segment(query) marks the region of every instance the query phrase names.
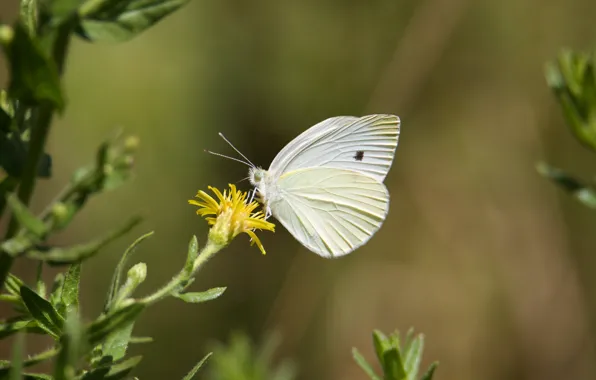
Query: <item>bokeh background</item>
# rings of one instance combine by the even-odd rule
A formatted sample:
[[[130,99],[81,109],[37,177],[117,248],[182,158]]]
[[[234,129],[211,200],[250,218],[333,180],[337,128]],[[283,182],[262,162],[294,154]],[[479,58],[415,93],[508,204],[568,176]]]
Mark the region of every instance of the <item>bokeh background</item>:
[[[591,49],[596,36],[594,1],[510,0],[481,2],[468,0],[195,1],[129,43],[113,45],[74,41],[68,61],[65,80],[69,103],[66,114],[55,122],[48,148],[54,159],[54,177],[39,183],[33,205],[38,210],[58,192],[76,168],[92,160],[97,144],[121,127],[142,139],[134,180],[118,190],[93,199],[71,228],[53,240],[57,244],[80,243],[117,225],[133,212],[146,215],[145,223],[85,264],[82,285],[84,314],[91,318],[100,312],[113,268],[124,248],[140,234],[155,229],[156,235],[142,246],[132,260],[148,263],[148,278],[139,293],[147,293],[165,283],[181,267],[189,238],[195,233],[203,243],[208,228],[187,203],[199,189],[236,183],[247,175],[245,166],[203,153],[204,147],[227,154],[234,153],[216,134],[221,131],[254,162],[266,167],[278,151],[301,131],[329,116],[395,112],[403,121],[396,159],[386,182],[393,199],[385,225],[367,245],[341,260],[325,260],[305,250],[280,225],[277,232],[259,234],[268,252],[265,257],[242,236],[206,266],[191,289],[228,286],[226,294],[218,300],[196,306],[169,299],[146,311],[135,329],[137,335],[153,335],[155,343],[132,349],[146,356],[136,374],[143,379],[181,378],[215,341],[226,341],[231,331],[246,331],[257,343],[268,331],[278,331],[284,339],[277,355],[296,359],[301,379],[360,380],[367,376],[352,362],[351,349],[355,345],[372,361],[371,330],[415,329],[427,336],[423,367],[439,359],[438,379],[583,379],[596,377],[596,216],[539,177],[533,166],[542,159],[590,179],[595,157],[580,147],[565,127],[561,113],[544,80],[542,67],[564,47]],[[0,18],[8,22],[16,16],[17,0],[0,1]],[[30,263],[23,261],[14,269],[26,278],[32,278]],[[7,84],[6,65],[0,60],[0,83]]]

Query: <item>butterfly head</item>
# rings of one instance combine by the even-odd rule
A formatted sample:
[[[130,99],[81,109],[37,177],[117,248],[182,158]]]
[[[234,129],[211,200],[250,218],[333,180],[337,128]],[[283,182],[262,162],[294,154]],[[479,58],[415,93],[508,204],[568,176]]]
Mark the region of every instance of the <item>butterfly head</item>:
[[[264,204],[268,211],[268,204],[271,199],[269,198],[272,194],[273,186],[271,174],[266,170],[259,167],[252,167],[249,171],[249,179],[250,183],[254,186],[257,192],[259,201]]]
[[[249,170],[249,180],[252,185],[256,187],[257,187],[264,182],[267,175],[267,171],[259,167],[251,167]]]

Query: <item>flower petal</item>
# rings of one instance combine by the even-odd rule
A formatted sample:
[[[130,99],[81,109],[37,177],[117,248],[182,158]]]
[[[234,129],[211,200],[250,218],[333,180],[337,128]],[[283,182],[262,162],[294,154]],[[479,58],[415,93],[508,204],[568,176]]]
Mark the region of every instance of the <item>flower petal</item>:
[[[260,240],[255,233],[251,230],[246,230],[245,232],[250,236],[252,240],[251,245],[254,244],[256,244],[261,251],[264,256],[266,253],[266,252]]]

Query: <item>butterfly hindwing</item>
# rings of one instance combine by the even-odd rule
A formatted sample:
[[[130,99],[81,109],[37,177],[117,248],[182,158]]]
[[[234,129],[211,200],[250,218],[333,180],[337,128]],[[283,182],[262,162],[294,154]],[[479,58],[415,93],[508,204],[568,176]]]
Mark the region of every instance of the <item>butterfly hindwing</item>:
[[[277,182],[278,193],[269,203],[273,214],[296,239],[309,249],[323,257],[335,257],[347,254],[367,242],[370,238],[381,226],[388,212],[389,195],[383,183],[370,176],[351,170],[323,167],[315,167],[287,172],[280,177]]]

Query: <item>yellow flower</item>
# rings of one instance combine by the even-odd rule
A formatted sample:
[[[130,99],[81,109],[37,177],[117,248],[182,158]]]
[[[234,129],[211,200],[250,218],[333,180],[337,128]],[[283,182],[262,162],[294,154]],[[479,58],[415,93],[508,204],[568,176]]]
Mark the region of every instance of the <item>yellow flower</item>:
[[[236,190],[235,185],[229,184],[229,191],[224,190],[223,194],[216,188],[208,187],[216,196],[219,200],[216,200],[202,190],[198,191],[196,197],[200,200],[189,200],[188,203],[199,207],[196,212],[200,216],[205,217],[208,223],[212,226],[209,233],[209,238],[213,243],[224,246],[230,243],[232,239],[241,233],[245,233],[249,235],[252,241],[251,244],[256,244],[264,255],[265,250],[261,242],[254,232],[255,229],[274,231],[275,224],[265,221],[265,216],[262,211],[253,212],[260,204],[255,201],[247,203],[247,193]]]

